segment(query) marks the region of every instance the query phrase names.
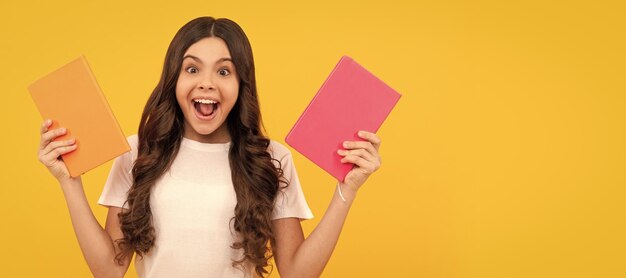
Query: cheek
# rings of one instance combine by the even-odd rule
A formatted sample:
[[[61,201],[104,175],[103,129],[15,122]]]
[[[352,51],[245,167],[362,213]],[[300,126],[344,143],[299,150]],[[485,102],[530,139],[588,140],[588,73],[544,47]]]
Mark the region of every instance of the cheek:
[[[175,91],[177,100],[180,102],[187,102],[185,101],[187,94],[188,94],[190,85],[189,84],[190,82],[180,77],[177,81]]]
[[[240,86],[237,85],[233,86],[230,92],[229,98],[231,103],[231,107],[234,106],[234,105],[237,101],[239,93],[239,87]]]
[[[230,104],[230,106],[234,105],[237,99],[239,91],[239,85],[238,81],[234,81],[234,82],[229,81],[222,84],[222,92],[226,102]]]
[[[184,100],[184,96],[183,96],[181,88],[177,85],[175,91],[176,98],[180,106],[182,103],[183,98]]]

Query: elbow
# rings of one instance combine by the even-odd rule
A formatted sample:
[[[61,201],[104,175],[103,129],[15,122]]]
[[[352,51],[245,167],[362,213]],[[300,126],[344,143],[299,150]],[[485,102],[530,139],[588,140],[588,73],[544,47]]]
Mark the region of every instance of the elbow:
[[[285,271],[281,271],[279,270],[278,272],[280,277],[285,278],[291,278],[296,277],[293,273]]]
[[[277,264],[277,268],[279,276],[283,278],[289,278],[296,277],[292,271],[288,270],[286,266],[280,266],[280,268]]]
[[[313,278],[320,277],[326,265],[326,261],[322,264],[318,264],[314,262],[304,262],[300,259],[296,259],[295,255],[292,257],[288,257],[288,259],[284,257],[279,260],[275,260],[277,269],[280,277],[285,278]]]
[[[99,272],[92,271],[94,278],[122,278],[124,277],[124,273],[122,273],[114,271],[97,271]]]
[[[311,278],[320,277],[320,275],[313,275],[309,273],[310,274],[300,273],[289,273],[285,275],[279,272],[279,273],[281,276],[279,277],[286,278]]]
[[[90,269],[92,273],[95,278],[123,278],[125,274],[125,270],[124,268],[119,266],[120,265],[108,265],[106,266],[90,267]]]
[[[313,278],[320,277],[322,273],[316,273],[313,271],[301,269],[293,268],[286,269],[288,268],[283,267],[278,269],[278,272],[281,278]]]

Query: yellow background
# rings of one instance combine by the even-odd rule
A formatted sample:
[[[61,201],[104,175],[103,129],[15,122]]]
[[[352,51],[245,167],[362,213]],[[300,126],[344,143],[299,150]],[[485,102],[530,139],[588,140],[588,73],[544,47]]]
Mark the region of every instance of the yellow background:
[[[141,111],[160,74],[166,49],[175,32],[187,21],[203,15],[232,18],[242,26],[252,42],[263,116],[269,136],[281,142],[341,55],[348,54],[404,95],[381,129],[383,166],[360,191],[324,277],[626,277],[626,217],[626,147],[625,8],[622,1],[519,1],[322,1],[294,2],[156,1],[2,1],[0,5],[0,48],[2,108],[2,172],[0,184],[0,277],[85,277],[90,275],[77,244],[60,188],[36,158],[41,119],[25,87],[32,82],[84,52],[126,135],[136,134]],[[300,155],[294,154],[304,191],[316,218],[302,223],[307,235],[321,219],[335,188],[332,178]],[[87,195],[97,218],[104,222],[106,210],[95,203],[111,166],[110,162],[82,176]],[[127,277],[136,277],[132,266]]]

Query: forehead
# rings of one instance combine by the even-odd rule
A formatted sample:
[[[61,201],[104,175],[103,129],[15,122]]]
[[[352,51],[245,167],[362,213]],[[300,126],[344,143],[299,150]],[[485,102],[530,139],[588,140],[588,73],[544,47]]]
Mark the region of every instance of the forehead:
[[[216,37],[210,37],[208,38],[204,38],[193,44],[187,49],[183,57],[187,55],[192,55],[201,59],[205,63],[213,63],[217,61],[222,58],[231,58],[229,50],[224,40],[220,38]]]

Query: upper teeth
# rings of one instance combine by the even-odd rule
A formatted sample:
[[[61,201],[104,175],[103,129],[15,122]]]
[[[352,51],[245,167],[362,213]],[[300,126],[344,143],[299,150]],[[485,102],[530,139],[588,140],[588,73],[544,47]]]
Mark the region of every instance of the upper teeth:
[[[218,102],[213,100],[207,99],[195,99],[192,101],[201,103],[206,104],[214,104]]]

